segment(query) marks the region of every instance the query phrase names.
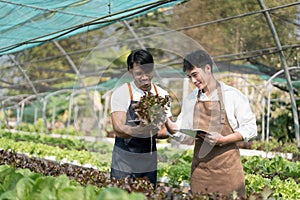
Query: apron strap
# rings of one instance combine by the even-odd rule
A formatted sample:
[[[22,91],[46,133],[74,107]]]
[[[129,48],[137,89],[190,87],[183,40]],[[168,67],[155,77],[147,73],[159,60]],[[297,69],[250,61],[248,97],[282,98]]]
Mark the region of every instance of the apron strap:
[[[217,82],[217,92],[220,104],[220,120],[221,124],[225,124],[225,120],[226,114],[225,107],[223,102],[223,98],[221,88],[221,86],[219,82]]]
[[[130,97],[131,102],[133,99],[133,97],[132,88],[130,83],[127,83],[129,91]]]
[[[226,114],[225,107],[223,102],[223,98],[221,90],[221,86],[219,82],[217,82],[217,92],[220,104],[220,120],[221,124],[225,124],[225,118]],[[201,90],[199,90],[197,96],[197,102],[201,101],[200,100],[200,97],[203,91]]]
[[[156,85],[154,83],[153,85],[156,95],[158,95],[158,91]]]

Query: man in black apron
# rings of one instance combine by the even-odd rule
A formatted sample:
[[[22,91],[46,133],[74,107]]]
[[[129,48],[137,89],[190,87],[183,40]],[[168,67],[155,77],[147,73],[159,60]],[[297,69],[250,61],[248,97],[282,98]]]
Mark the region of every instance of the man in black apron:
[[[247,98],[241,92],[236,89],[216,80],[212,70],[214,64],[210,56],[204,50],[198,50],[187,55],[184,60],[183,69],[187,76],[196,87],[196,89],[184,99],[182,106],[181,115],[178,117],[177,126],[174,126],[169,119],[167,125],[168,130],[180,127],[181,128],[195,130],[195,143],[191,174],[191,189],[193,193],[212,193],[217,192],[224,195],[231,196],[234,191],[241,197],[246,197],[244,174],[239,151],[236,142],[244,140],[249,140],[257,135],[257,129],[255,116],[252,112]]]
[[[149,92],[164,97],[169,94],[158,86],[152,83],[154,64],[152,55],[148,51],[139,49],[132,52],[127,59],[128,70],[134,79],[132,82],[124,84],[115,90],[112,95],[111,103],[112,121],[114,130],[116,135],[112,158],[111,173],[111,177],[118,179],[126,177],[134,178],[140,178],[147,177],[156,187],[157,171],[157,159],[156,138],[165,138],[167,137],[165,125],[160,129],[158,129],[153,125],[143,126],[139,121],[135,121],[137,118],[132,105],[138,101],[147,92]],[[170,109],[168,109],[167,117],[171,117]]]

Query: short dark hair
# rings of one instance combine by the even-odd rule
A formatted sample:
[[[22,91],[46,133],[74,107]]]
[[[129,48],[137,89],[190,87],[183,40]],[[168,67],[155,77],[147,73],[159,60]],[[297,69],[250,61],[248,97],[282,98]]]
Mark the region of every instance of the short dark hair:
[[[211,67],[212,68],[213,66],[213,61],[211,57],[206,51],[202,50],[196,50],[186,55],[183,62],[183,72],[186,72],[187,70],[191,70],[195,67],[200,68],[204,68],[208,63]]]
[[[143,49],[136,49],[138,50],[133,50],[127,58],[127,61],[128,71],[133,68],[133,64],[135,63],[139,66],[145,69],[145,67],[147,71],[152,71],[154,67],[154,62],[152,54],[148,51]]]

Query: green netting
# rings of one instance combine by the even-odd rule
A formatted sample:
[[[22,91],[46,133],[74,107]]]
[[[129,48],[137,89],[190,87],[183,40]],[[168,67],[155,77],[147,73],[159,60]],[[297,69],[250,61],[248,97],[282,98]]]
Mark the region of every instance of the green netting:
[[[172,6],[176,3],[182,2],[184,0],[141,0],[137,1],[121,0],[63,0],[41,0],[37,1],[31,0],[0,0],[0,55],[11,53],[19,51],[36,46],[46,41],[57,39],[62,39],[79,33],[109,25],[109,24],[138,16],[162,7]]]

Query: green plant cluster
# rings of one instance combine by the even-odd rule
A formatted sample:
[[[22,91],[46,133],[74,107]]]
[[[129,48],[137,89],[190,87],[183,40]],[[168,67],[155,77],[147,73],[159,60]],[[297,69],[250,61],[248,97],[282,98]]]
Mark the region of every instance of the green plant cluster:
[[[191,168],[192,156],[192,150],[186,150],[188,151],[183,151],[177,152],[172,155],[167,159],[163,162],[159,162],[158,172],[158,176],[161,177],[167,177],[168,179],[168,184],[173,186],[177,186],[181,184],[185,181],[189,182],[190,178]],[[165,149],[164,152],[168,151],[168,149]]]
[[[170,102],[170,100],[168,96],[165,97],[165,98],[158,95],[152,94],[150,91],[143,96],[141,97],[140,101],[136,103],[133,107],[134,110],[137,114],[139,118],[145,125],[149,125],[151,124],[156,125],[159,129],[165,121],[167,106]]]
[[[293,178],[298,184],[298,178],[300,175],[300,163],[299,161],[295,162],[292,162],[286,159],[279,156],[277,156],[271,159],[264,158],[257,156],[254,156],[250,157],[243,157],[242,161],[244,170],[245,173],[250,174],[257,174],[263,177],[273,179],[271,178],[277,177],[281,179],[282,180],[290,178]]]
[[[35,124],[23,122],[19,124],[15,127],[16,130],[33,133],[45,133],[46,131],[45,125],[43,119],[41,118],[37,120]],[[70,125],[69,127],[65,128],[58,128],[50,129],[49,132],[50,133],[58,134],[63,135],[80,136],[84,135],[84,132],[76,130],[76,129],[74,126]],[[2,124],[2,129],[7,129],[7,128],[6,124]]]
[[[292,178],[288,178],[284,180],[282,180],[277,176],[276,176],[272,179],[265,178],[259,175],[251,174],[246,174],[245,178],[247,194],[249,194],[249,199],[257,199],[256,196],[263,197],[259,199],[281,199],[298,200],[300,197],[300,186]]]
[[[23,141],[39,143],[48,145],[52,146],[56,146],[60,148],[72,150],[72,149],[77,150],[85,150],[91,152],[97,152],[103,154],[105,154],[111,152],[112,146],[112,145],[108,143],[104,143],[94,142],[85,141],[82,139],[78,139],[74,137],[70,136],[71,137],[64,137],[63,135],[60,137],[52,137],[51,135],[23,132],[13,132],[5,130],[0,130],[0,137],[5,137],[3,138],[11,139],[17,141]]]
[[[35,124],[29,123],[27,123],[23,122],[16,126],[16,129],[19,130],[25,131],[28,132],[41,132],[45,133],[46,130],[43,119],[41,118],[39,118],[36,122]]]
[[[50,130],[50,133],[62,135],[78,136],[82,136],[86,134],[82,131],[75,130],[77,129],[73,126],[70,126],[66,128],[57,128]]]
[[[102,171],[107,171],[110,169],[111,157],[110,155],[104,154],[94,153],[83,150],[79,151],[75,150],[61,149],[61,148],[33,142],[27,142],[21,141],[17,142],[13,140],[5,138],[0,138],[0,145],[2,149],[7,150],[12,150],[16,152],[21,152],[28,155],[37,157],[41,158],[54,157],[56,161],[63,162],[71,162],[75,163],[79,165],[91,165],[96,167]]]
[[[266,151],[271,151],[278,152],[289,153],[300,154],[300,152],[296,142],[285,142],[279,141],[279,142],[273,138],[268,141],[256,141],[256,140],[251,143],[251,149],[261,150]]]
[[[105,174],[98,170],[73,165],[69,164],[59,164],[59,163],[43,159],[34,158],[30,158],[24,154],[20,154],[8,151],[0,150],[0,158],[1,164],[7,164],[14,167],[19,168],[25,168],[43,175],[49,176],[60,177],[61,175],[65,175],[71,179],[79,183],[83,186],[93,185],[98,187],[102,190],[108,190],[106,188],[118,188],[123,189],[130,193],[130,194],[126,194],[123,192],[114,192],[114,196],[108,195],[106,192],[100,196],[100,199],[112,199],[127,199],[127,196],[129,195],[130,199],[135,198],[140,198],[145,197],[141,195],[135,196],[137,195],[131,196],[136,192],[142,193],[149,199],[161,200],[166,198],[171,199],[176,199],[180,200],[183,199],[187,200],[196,199],[199,197],[204,198],[203,195],[194,195],[190,192],[182,192],[179,188],[175,187],[171,187],[159,186],[154,189],[151,183],[147,180],[143,178],[138,178],[134,180],[129,178],[124,178],[117,180],[108,178]],[[210,194],[206,196],[210,199],[221,199],[226,200],[228,198],[219,194]],[[3,190],[4,193],[8,192],[7,190]],[[60,199],[61,197],[57,198]]]
[[[30,141],[45,144],[49,145],[58,146],[62,148],[73,149],[84,150],[86,149],[83,141],[82,140],[65,138],[59,137],[61,138],[56,138],[46,135],[33,133],[29,134],[23,133],[13,132],[2,130],[0,130],[0,137],[2,137],[15,140],[16,141]]]
[[[8,151],[0,150],[0,165],[8,165],[13,166],[16,168],[25,168],[37,173],[47,176],[52,176],[57,177],[61,175],[65,175],[79,183],[83,186],[93,185],[101,188],[114,186],[123,188],[124,184],[127,184],[126,189],[130,191],[139,191],[144,193],[154,189],[151,182],[141,178],[134,180],[129,178],[119,179],[121,180],[110,179],[108,173],[100,171],[96,169],[65,163],[62,164],[57,162],[33,157],[31,158],[23,154]]]
[[[145,195],[142,193],[133,192],[131,193],[126,192],[126,191],[116,187],[102,188],[101,189],[92,185],[84,187],[75,181],[71,180],[65,175],[61,175],[57,177],[47,176],[43,176],[40,174],[34,173],[27,169],[19,169],[17,170],[11,167],[3,164],[0,168],[0,199],[2,200],[6,199],[15,200],[29,200],[54,199],[61,200],[59,199],[70,200],[78,199],[83,200],[97,200],[120,199],[128,200],[130,199],[141,200],[145,200]]]
[[[258,156],[254,156],[250,157],[242,157],[242,162],[245,173],[247,196],[256,195],[263,195],[271,197],[291,197],[288,199],[297,199],[292,193],[299,194],[299,182],[298,178],[300,175],[300,161],[293,162],[278,156],[271,159],[266,158],[262,158]],[[62,149],[56,146],[51,146],[39,143],[41,140],[33,141],[17,141],[2,137],[0,140],[0,146],[4,149],[24,153],[28,155],[35,156],[42,158],[52,156],[58,161],[62,161],[66,159],[69,161],[77,161],[79,165],[92,164],[102,171],[106,172],[110,170],[111,148],[104,151],[108,152],[102,155],[89,152],[84,150],[80,151],[73,149]],[[158,166],[158,178],[163,177],[168,177],[169,180],[168,185],[174,188],[178,188],[179,185],[190,180],[190,170],[193,150],[179,151],[173,151],[168,148],[158,150],[159,165]],[[285,184],[289,186],[289,188],[284,188]],[[5,136],[11,136],[9,133]]]

